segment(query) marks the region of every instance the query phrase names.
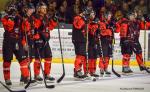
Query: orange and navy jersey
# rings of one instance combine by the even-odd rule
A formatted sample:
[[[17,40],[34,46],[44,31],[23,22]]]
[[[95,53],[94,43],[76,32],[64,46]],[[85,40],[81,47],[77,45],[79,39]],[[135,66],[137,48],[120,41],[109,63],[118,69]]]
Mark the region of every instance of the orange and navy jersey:
[[[150,30],[150,22],[146,22],[146,30]]]
[[[119,33],[120,31],[120,37],[126,37],[127,36],[128,28],[128,20],[125,18],[123,18],[119,20],[116,24],[116,32]]]
[[[131,21],[125,18],[123,18],[117,22],[116,25],[116,32],[118,32],[119,33],[120,31],[120,37],[122,38],[126,37],[132,39],[136,39],[137,38],[138,39],[140,34],[140,30],[143,29],[144,29],[144,27],[143,22],[142,22],[138,20]]]
[[[96,23],[90,23],[88,26],[88,28],[89,34],[94,36],[99,27],[100,26]]]
[[[91,23],[88,24],[88,32],[89,34],[88,33],[89,37],[88,41],[89,39],[89,44],[92,45],[96,44],[98,39],[98,36],[97,38],[99,31],[98,33],[99,29],[98,31],[99,25],[96,23],[91,22]]]
[[[140,21],[139,19],[140,24],[140,28],[141,30],[145,30],[146,29],[145,26],[145,22],[144,21]]]
[[[75,16],[73,22],[73,26],[74,28],[80,30],[81,28],[82,30],[85,25],[85,21],[83,17],[79,16]]]
[[[107,23],[103,22],[99,22],[99,26],[100,24],[99,28],[101,32],[100,34],[103,36],[112,36],[112,29],[108,27],[107,28]]]
[[[138,21],[140,24],[140,29],[143,30],[150,30],[150,21],[148,21],[138,20]]]
[[[14,19],[9,19],[9,17],[8,16],[4,16],[1,20],[2,23],[5,30],[5,31],[12,32],[14,28],[14,23],[15,25]]]
[[[30,17],[28,17],[24,18],[21,24],[22,40],[22,43],[23,45],[26,44],[26,36],[28,39],[28,44],[32,43],[30,44],[32,44],[34,40],[34,24],[32,16]]]
[[[20,25],[22,21],[22,17],[18,15],[14,16],[13,16],[8,15],[4,16],[1,20],[2,23],[5,31],[4,36],[4,37],[8,37],[19,38],[21,37],[21,33],[20,28],[21,25]]]
[[[135,40],[139,38],[140,34],[141,26],[140,25],[140,21],[136,20],[134,21],[129,21],[128,26],[128,35],[127,33],[128,38]]]
[[[36,39],[39,38],[49,39],[50,37],[50,33],[48,32],[52,31],[57,25],[57,22],[55,20],[51,19],[50,19],[46,16],[43,17],[38,15],[36,15],[33,17],[34,27]],[[39,35],[39,36],[36,35],[40,34]]]
[[[81,16],[78,15],[74,17],[73,22],[73,26],[72,37],[72,41],[75,42],[86,42],[85,35],[86,31],[85,30],[85,24],[86,26],[84,18]]]
[[[33,19],[34,21],[34,25],[35,29],[40,29],[42,31],[46,31],[47,28],[49,30],[47,31],[51,31],[57,26],[57,22],[55,20],[51,19],[50,19],[46,16],[43,17],[36,15],[35,16]]]
[[[30,21],[32,19],[30,18],[26,18],[22,21],[21,28],[22,32],[30,32],[31,31],[33,26],[32,27],[33,23],[34,22]]]

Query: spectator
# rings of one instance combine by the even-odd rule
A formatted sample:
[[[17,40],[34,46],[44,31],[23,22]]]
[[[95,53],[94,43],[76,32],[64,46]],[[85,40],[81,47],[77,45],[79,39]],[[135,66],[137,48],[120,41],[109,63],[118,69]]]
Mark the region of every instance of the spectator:
[[[103,5],[104,7],[104,1],[106,0],[93,0],[93,5],[94,9],[100,9]]]
[[[48,13],[49,17],[53,17],[54,16],[56,12],[56,8],[57,6],[56,1],[52,0],[54,1],[49,1],[48,4]]]
[[[74,7],[74,16],[78,15],[79,13],[80,15],[80,8],[78,7]]]
[[[98,17],[99,9],[104,6],[104,0],[93,0],[93,6],[96,13],[96,17],[97,15]]]
[[[114,16],[115,11],[116,13],[117,7],[114,1],[112,0],[106,0],[105,5],[106,9],[109,11],[111,11]]]
[[[67,22],[66,15],[66,8],[62,5],[61,4],[59,11],[58,12],[59,22],[66,23]]]
[[[64,0],[62,4],[64,7],[64,8],[68,9],[66,8],[68,7],[67,0]]]
[[[130,9],[133,11],[135,6],[136,6],[137,2],[136,4],[136,0],[128,0],[128,2],[127,2]]]
[[[121,10],[120,10],[116,11],[116,12],[114,16],[117,21],[121,19],[122,17],[123,19],[123,15]]]
[[[75,0],[73,7],[81,7],[82,8],[83,7],[82,4],[81,0]]]
[[[86,4],[86,7],[90,9],[93,9],[94,11],[93,6],[93,2],[90,0],[88,0]]]
[[[104,18],[104,13],[106,13],[106,7],[104,6],[102,7],[101,7],[99,11],[99,15],[98,17],[102,22]]]
[[[68,8],[71,10],[68,10],[67,14],[67,18],[69,18],[68,22],[71,23],[73,22],[73,17],[77,15],[78,15],[79,12],[82,8],[83,10],[83,4],[82,0],[74,0],[74,2],[72,6],[73,7]],[[73,12],[72,13],[72,11],[73,11]],[[69,13],[69,14],[68,15],[68,13]]]
[[[122,8],[122,12],[125,17],[127,17],[128,12],[130,12],[129,7],[127,2],[123,2]]]
[[[135,7],[135,11],[137,11],[141,10],[142,11],[142,15],[147,14],[147,8],[145,2],[145,0],[140,0],[139,4]]]

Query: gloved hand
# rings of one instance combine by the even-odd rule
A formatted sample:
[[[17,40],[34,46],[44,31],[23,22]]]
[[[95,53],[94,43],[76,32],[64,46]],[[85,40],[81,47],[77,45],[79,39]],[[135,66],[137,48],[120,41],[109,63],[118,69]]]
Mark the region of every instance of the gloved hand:
[[[26,41],[25,37],[24,36],[21,42],[24,50],[27,51],[29,50],[29,47]]]
[[[40,37],[40,35],[38,34],[36,34],[32,37],[36,40],[38,40]]]
[[[29,51],[29,47],[26,43],[24,46],[23,44],[23,48],[25,51]]]
[[[18,43],[16,43],[15,48],[17,50],[19,50],[19,46]]]
[[[41,33],[41,37],[45,42],[48,41],[49,41],[50,37],[49,33],[47,32],[43,32]]]

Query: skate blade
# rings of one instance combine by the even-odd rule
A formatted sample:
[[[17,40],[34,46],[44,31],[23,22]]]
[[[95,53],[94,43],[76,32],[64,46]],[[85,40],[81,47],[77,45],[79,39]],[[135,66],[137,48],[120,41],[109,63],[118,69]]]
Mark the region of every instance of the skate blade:
[[[32,83],[28,86],[31,87],[38,85],[38,83],[36,82],[34,83]]]
[[[36,81],[38,84],[42,84],[44,82],[42,81],[37,81],[36,79]]]
[[[55,80],[51,81],[52,80],[46,80],[47,83],[55,83],[56,81]]]
[[[38,85],[38,83],[36,82],[32,83],[30,83],[29,87],[32,87]],[[23,83],[25,82],[20,82],[19,86],[20,85],[22,87],[26,86],[28,84]]]
[[[97,81],[98,79],[99,81],[100,77],[96,77],[95,77]]]
[[[100,74],[100,77],[104,77],[104,74]]]
[[[77,81],[85,81],[87,79],[83,78],[78,78],[74,77],[74,80]]]
[[[141,74],[147,74],[147,72],[145,71],[141,71]]]
[[[104,77],[111,77],[111,73],[110,75],[106,74],[105,73]]]
[[[21,86],[25,86],[24,82],[20,82],[19,86],[20,85]]]
[[[86,80],[91,80],[91,76],[89,76],[84,79]]]
[[[12,85],[5,85],[9,88],[12,88]]]
[[[133,73],[122,73],[122,75],[127,76],[133,75]]]

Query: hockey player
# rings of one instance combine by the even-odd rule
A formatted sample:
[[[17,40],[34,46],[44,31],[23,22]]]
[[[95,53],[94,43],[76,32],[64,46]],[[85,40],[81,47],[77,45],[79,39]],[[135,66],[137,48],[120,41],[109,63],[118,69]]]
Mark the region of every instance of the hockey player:
[[[100,76],[94,72],[96,72],[96,67],[97,55],[96,51],[97,53],[97,43],[96,45],[97,41],[97,33],[98,27],[99,27],[97,23],[99,21],[96,21],[95,16],[95,12],[94,11],[90,13],[90,18],[88,27],[89,35],[88,42],[89,40],[88,45],[88,73],[91,75],[89,76],[98,77]]]
[[[99,37],[100,35],[99,44],[98,44],[100,48],[99,54],[100,52],[100,57],[99,61],[100,59],[99,63],[100,73],[103,77],[104,73],[107,75],[110,75],[111,74],[108,70],[109,61],[112,54],[112,27],[111,29],[112,25],[111,22],[112,22],[111,20],[112,16],[111,12],[108,11],[107,14],[106,12],[104,16],[106,17],[101,21],[99,22],[100,28],[99,26],[100,30],[100,34]]]
[[[129,65],[130,57],[130,55],[133,54],[126,51],[130,51],[132,50],[128,50],[127,47],[128,46],[129,49],[130,47],[128,45],[130,44],[126,42],[127,39],[128,42],[127,38],[128,24],[128,19],[127,18],[123,18],[119,20],[116,24],[116,32],[120,32],[120,40],[121,52],[123,56],[122,61],[122,72],[125,73],[131,73],[134,72],[130,69]],[[125,45],[125,41],[126,43]]]
[[[45,3],[41,2],[40,2],[37,7],[37,11],[35,15],[33,21],[34,19],[34,27],[35,33],[34,31],[35,36],[34,34],[35,42],[35,49],[36,47],[35,54],[34,70],[35,80],[38,80],[36,81],[41,82],[43,80],[40,76],[40,62],[41,62],[39,58],[43,59],[45,60],[44,65],[44,70],[45,78],[47,81],[51,81],[51,82],[55,80],[56,79],[51,76],[50,75],[51,66],[52,58],[52,54],[49,44],[50,34],[49,32],[54,29],[55,26],[57,25],[56,18],[50,19],[48,18],[47,13],[47,7]]]
[[[139,67],[141,71],[146,70],[147,72],[147,69],[144,64],[143,61],[142,53],[142,49],[140,44],[139,42],[140,28],[141,30],[140,23],[141,25],[140,21],[136,20],[136,13],[132,12],[128,14],[128,19],[123,18],[122,20],[117,23],[117,30],[115,31],[120,32],[120,39],[121,51],[123,56],[122,63],[123,69],[122,67],[122,72],[125,73],[130,73],[134,72],[130,69],[129,64],[130,58],[133,52],[136,54],[136,59],[138,63]]]
[[[31,63],[32,61],[35,57],[34,53],[35,55],[34,42],[34,24],[33,20],[32,15],[33,14],[35,10],[34,6],[30,3],[28,4],[25,6],[24,5],[25,11],[22,16],[23,18],[21,25],[22,38],[22,42],[23,48],[25,52],[28,59],[28,63]],[[23,78],[22,76],[20,80],[22,83]]]
[[[24,79],[23,81],[25,84],[29,82],[29,75],[28,64],[26,56],[21,43],[21,35],[20,26],[22,18],[17,14],[17,10],[15,6],[10,4],[9,6],[8,4],[7,12],[6,10],[7,14],[7,15],[2,18],[2,20],[1,20],[4,27],[5,33],[4,31],[3,47],[3,61],[4,59],[3,65],[3,69],[4,77],[6,85],[12,85],[12,83],[10,79],[10,69],[11,61],[13,58],[13,54],[15,54],[17,60],[19,61],[21,73]]]
[[[85,38],[86,32],[85,28],[86,24],[84,14],[83,12],[80,12],[80,14],[75,16],[73,20],[73,26],[72,37],[72,41],[74,45],[75,51],[76,56],[74,64],[74,77],[77,78],[81,78],[81,79],[85,78],[85,76],[82,72],[82,65],[84,68],[84,73],[86,73],[86,36]]]

